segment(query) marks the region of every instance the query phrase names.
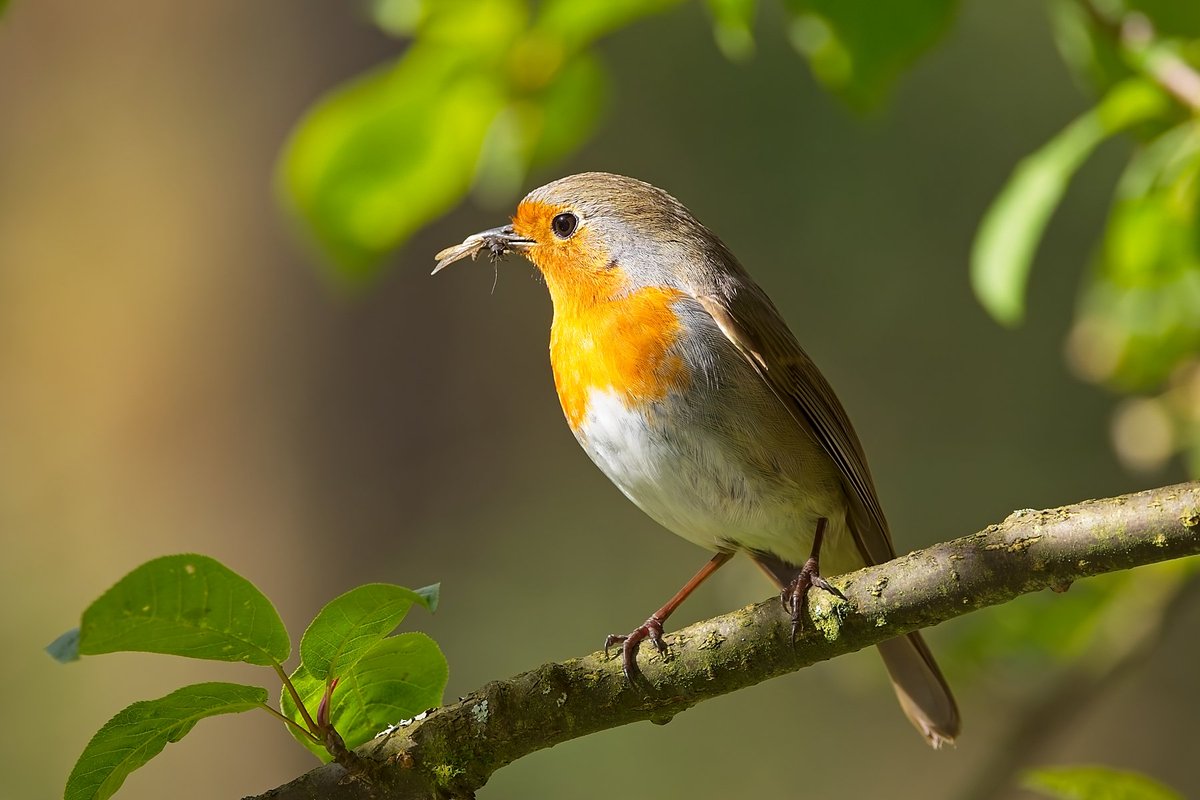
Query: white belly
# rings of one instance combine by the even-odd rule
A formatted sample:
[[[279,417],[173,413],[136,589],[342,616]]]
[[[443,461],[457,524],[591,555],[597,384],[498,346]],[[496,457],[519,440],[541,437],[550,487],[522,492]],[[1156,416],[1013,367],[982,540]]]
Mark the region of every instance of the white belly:
[[[653,404],[641,414],[630,409],[612,391],[591,390],[587,415],[575,435],[592,459],[631,501],[670,531],[708,550],[745,550],[773,555],[795,565],[808,559],[818,517],[829,519],[829,535],[822,550],[822,570],[833,575],[862,565],[845,522],[845,501],[839,481],[828,461],[803,447],[770,445],[771,436],[739,426],[699,423],[682,396],[669,397],[665,405]],[[761,409],[741,409],[738,413],[753,413]],[[671,409],[670,425],[665,417],[667,406]]]

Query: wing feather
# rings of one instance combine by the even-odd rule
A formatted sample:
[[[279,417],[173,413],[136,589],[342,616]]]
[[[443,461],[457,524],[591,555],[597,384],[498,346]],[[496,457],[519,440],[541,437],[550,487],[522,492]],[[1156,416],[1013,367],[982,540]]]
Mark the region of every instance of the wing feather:
[[[695,298],[712,317],[719,328],[749,362],[796,421],[811,432],[840,470],[850,503],[849,524],[860,552],[867,563],[882,563],[896,556],[886,519],[881,508],[861,443],[833,389],[798,343],[777,310],[763,291],[748,278],[720,291],[700,294]]]

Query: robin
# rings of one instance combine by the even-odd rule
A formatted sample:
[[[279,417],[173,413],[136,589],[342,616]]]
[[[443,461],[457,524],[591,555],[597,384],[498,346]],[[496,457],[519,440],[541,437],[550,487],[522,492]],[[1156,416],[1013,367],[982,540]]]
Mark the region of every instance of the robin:
[[[794,338],[775,306],[723,242],[671,195],[643,181],[595,171],[566,177],[534,190],[521,201],[511,224],[476,234],[438,254],[435,273],[456,260],[488,250],[494,258],[511,252],[525,255],[542,273],[553,302],[550,353],[555,385],[568,424],[585,452],[625,495],[663,527],[716,554],[674,597],[629,634],[608,636],[604,649],[620,643],[625,675],[634,679],[639,645],[647,639],[664,654],[663,623],[700,583],[737,553],[746,553],[778,586],[795,635],[802,623],[810,588],[841,593],[821,577],[820,563],[836,575],[895,558],[895,551],[859,439],[832,388]],[[955,701],[923,638],[915,632],[878,645],[904,713],[934,748],[954,741],[961,725]]]

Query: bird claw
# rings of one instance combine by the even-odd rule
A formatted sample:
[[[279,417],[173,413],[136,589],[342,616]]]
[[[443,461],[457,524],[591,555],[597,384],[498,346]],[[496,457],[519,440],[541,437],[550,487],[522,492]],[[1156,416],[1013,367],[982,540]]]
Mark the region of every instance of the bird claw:
[[[791,614],[791,643],[794,648],[798,632],[804,628],[803,620],[808,608],[808,593],[813,588],[821,589],[845,601],[845,595],[820,575],[817,558],[810,558],[792,581],[781,591],[780,598],[783,607]]]
[[[663,623],[657,618],[652,616],[642,625],[625,635],[611,634],[605,638],[604,648],[605,658],[609,656],[610,648],[617,644],[621,644],[622,670],[627,680],[632,684],[640,671],[637,662],[637,653],[641,643],[648,639],[662,656],[667,656],[668,649],[663,638]]]

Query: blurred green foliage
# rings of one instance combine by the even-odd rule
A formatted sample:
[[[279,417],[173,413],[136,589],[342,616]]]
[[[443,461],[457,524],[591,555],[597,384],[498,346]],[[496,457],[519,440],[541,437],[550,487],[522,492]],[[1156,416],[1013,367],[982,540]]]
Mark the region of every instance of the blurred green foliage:
[[[556,162],[579,147],[592,133],[606,104],[608,76],[592,45],[605,35],[681,4],[682,0],[483,0],[377,0],[371,7],[374,22],[387,33],[411,40],[402,57],[331,92],[314,106],[295,130],[281,158],[280,181],[286,201],[306,223],[339,279],[358,283],[374,276],[385,258],[423,226],[447,212],[472,190],[486,202],[508,204],[518,195],[530,170]],[[949,26],[956,0],[913,0],[906,2],[786,0],[790,37],[822,83],[858,109],[877,105],[902,71]],[[718,47],[733,61],[751,56],[754,50],[755,0],[707,0]]]
[[[1099,4],[1088,0],[1057,0],[1051,16],[1061,54],[1083,84],[1102,96],[1095,107],[1021,163],[983,219],[972,255],[972,280],[977,295],[994,318],[1011,325],[1023,316],[1028,275],[1047,220],[1059,204],[1072,175],[1106,136],[1127,131],[1136,142],[1131,157],[1115,191],[1109,218],[1081,292],[1068,347],[1069,361],[1079,376],[1122,393],[1144,393],[1152,396],[1120,405],[1114,417],[1114,445],[1128,467],[1158,469],[1176,452],[1186,452],[1192,473],[1200,476],[1200,207],[1197,202],[1200,155],[1200,4],[1143,0]]]
[[[403,244],[417,229],[453,208],[473,185],[484,197],[509,198],[518,192],[529,169],[555,161],[579,146],[594,128],[607,96],[607,77],[590,47],[596,38],[678,1],[581,3],[562,0],[542,3],[535,9],[521,0],[444,0],[415,4],[391,0],[374,5],[375,19],[388,32],[414,39],[401,58],[336,90],[316,105],[299,125],[283,155],[281,177],[287,199],[310,226],[339,276],[354,281],[372,277],[383,257]]]
[[[1173,790],[1150,778],[1137,773],[1115,770],[1103,767],[1053,767],[1026,772],[1023,782],[1025,787],[1057,800],[1182,800],[1182,796]]]
[[[1112,669],[1145,641],[1157,637],[1174,600],[1200,570],[1200,563],[1193,559],[1165,562],[1133,570],[1113,573],[1077,582],[1064,593],[1043,592],[1029,595],[1000,607],[980,611],[978,622],[958,627],[939,652],[958,674],[965,676],[996,675],[1011,671],[1021,674],[1029,667],[1042,671],[1057,664],[1077,664],[1096,675]]]
[[[1087,287],[1080,310],[1082,323],[1108,329],[1103,351],[1089,354],[1097,376],[1126,391],[1144,391],[1160,385],[1177,365],[1200,347],[1200,251],[1197,247],[1197,175],[1200,170],[1200,127],[1190,121],[1151,141],[1134,155],[1117,189],[1092,282]]]
[[[957,6],[957,0],[808,0],[785,0],[784,5],[793,16],[790,35],[795,47],[808,58],[815,76],[827,87],[855,107],[865,110],[878,104],[904,69],[908,67],[948,29]]]
[[[1035,251],[1051,215],[1061,201],[1074,174],[1099,145],[1108,137],[1162,114],[1169,104],[1168,98],[1150,82],[1131,78],[1113,87],[1100,103],[1072,123],[1039,150],[1022,161],[982,222],[975,241],[972,259],[972,283],[979,300],[995,319],[1007,324],[1019,323],[1024,313],[1025,290]]]
[[[718,46],[723,54],[732,61],[740,61],[748,58],[754,54],[754,34],[753,30],[758,0],[705,0],[713,18],[714,36]]]

